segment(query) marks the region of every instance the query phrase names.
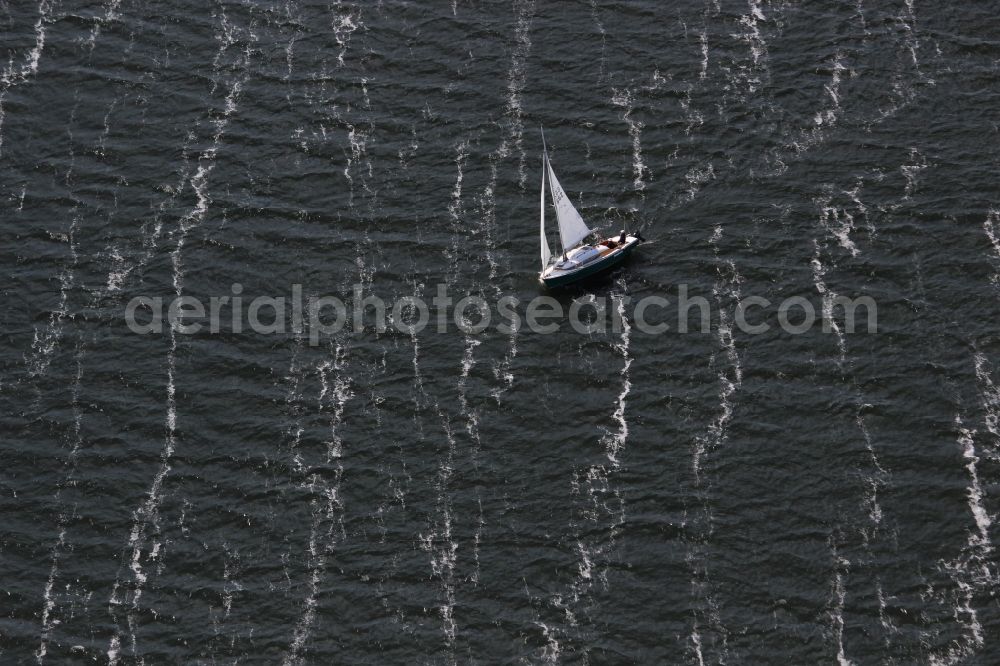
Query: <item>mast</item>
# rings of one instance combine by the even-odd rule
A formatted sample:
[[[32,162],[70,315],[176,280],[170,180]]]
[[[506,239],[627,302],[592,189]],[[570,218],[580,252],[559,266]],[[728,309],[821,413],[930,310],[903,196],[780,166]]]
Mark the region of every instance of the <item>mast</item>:
[[[545,203],[546,181],[546,172],[548,167],[547,150],[545,147],[544,133],[542,130],[543,150],[542,179],[540,194],[540,246],[542,270],[544,270],[550,261],[551,253],[547,240],[545,232]]]
[[[545,220],[545,175],[552,166],[549,162],[549,150],[545,143],[545,128],[540,125],[537,127],[542,134],[542,219]],[[548,241],[545,240],[545,232],[543,229],[542,234],[542,241],[545,245],[545,249],[542,252],[542,256],[547,258],[542,263],[548,265],[548,258],[552,256]],[[566,253],[567,247],[563,246],[563,256],[562,260],[566,262]],[[562,231],[560,228],[559,239],[559,245],[562,246]],[[552,195],[552,205],[556,206],[555,196],[555,192]],[[556,215],[557,220],[559,216],[558,209]],[[549,182],[550,187],[552,183],[550,177]]]
[[[562,249],[564,255],[582,241],[591,232],[559,182],[550,161],[547,160],[547,168],[548,184],[559,225],[560,238]]]

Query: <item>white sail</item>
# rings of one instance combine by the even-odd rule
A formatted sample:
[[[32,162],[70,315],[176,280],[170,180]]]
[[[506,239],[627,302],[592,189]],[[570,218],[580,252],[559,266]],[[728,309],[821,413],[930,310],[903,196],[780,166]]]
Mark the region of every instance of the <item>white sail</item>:
[[[570,249],[576,245],[591,232],[559,183],[550,163],[548,163],[548,169],[549,185],[558,220],[561,242],[564,252]]]
[[[543,153],[543,163],[541,193],[541,212],[540,216],[541,258],[542,269],[544,270],[551,258],[551,252],[546,238],[545,227],[545,183],[546,177],[545,173],[548,161],[546,156]]]

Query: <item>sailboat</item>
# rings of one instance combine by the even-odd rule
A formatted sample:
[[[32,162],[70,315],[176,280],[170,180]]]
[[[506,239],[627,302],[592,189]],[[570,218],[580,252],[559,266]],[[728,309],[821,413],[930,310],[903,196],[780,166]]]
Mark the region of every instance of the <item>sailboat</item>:
[[[557,287],[569,284],[598,273],[621,263],[642,240],[641,236],[627,233],[623,228],[617,237],[602,238],[590,230],[558,181],[548,156],[543,134],[543,167],[542,171],[540,228],[541,244],[541,264],[540,281],[548,287]],[[545,198],[547,181],[558,223],[562,254],[553,258],[546,236],[545,221],[546,203]]]

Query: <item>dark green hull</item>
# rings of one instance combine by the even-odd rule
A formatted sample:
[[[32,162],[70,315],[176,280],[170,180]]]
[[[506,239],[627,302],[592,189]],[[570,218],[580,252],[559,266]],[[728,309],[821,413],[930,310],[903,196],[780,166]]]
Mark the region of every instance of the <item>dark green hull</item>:
[[[555,288],[565,286],[595,275],[620,264],[636,247],[637,243],[624,248],[620,251],[581,267],[576,271],[553,277],[541,277],[541,282],[550,288]]]

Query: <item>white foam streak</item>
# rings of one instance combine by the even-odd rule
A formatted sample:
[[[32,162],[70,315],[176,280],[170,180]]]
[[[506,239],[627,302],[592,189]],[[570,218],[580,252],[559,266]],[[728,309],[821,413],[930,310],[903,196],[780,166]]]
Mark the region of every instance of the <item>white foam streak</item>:
[[[96,19],[87,42],[88,48],[93,49],[100,34],[103,27],[118,18],[117,11],[121,4],[121,0],[108,0],[104,7],[104,16]]]
[[[731,316],[725,306],[723,299],[730,300],[735,304],[740,298],[740,283],[742,279],[732,261],[726,261],[724,267],[719,270],[720,277],[713,289],[713,293],[719,306],[719,321],[716,328],[716,339],[725,361],[715,357],[714,362],[720,367],[717,373],[719,402],[717,415],[708,426],[705,434],[696,438],[692,458],[692,468],[696,481],[700,481],[702,462],[705,455],[726,442],[728,425],[733,414],[733,398],[742,385],[742,366],[734,342]],[[721,227],[716,227],[711,240],[713,246],[721,236]]]
[[[455,183],[452,192],[452,200],[448,207],[449,215],[452,221],[456,225],[460,223],[463,210],[461,201],[464,176],[463,171],[465,164],[469,154],[469,145],[468,140],[464,140],[456,146],[456,153],[455,162],[457,171]]]
[[[989,530],[993,522],[992,516],[988,513],[983,504],[983,491],[979,478],[977,467],[980,460],[977,455],[972,432],[962,426],[960,418],[956,417],[956,427],[959,433],[958,442],[962,449],[963,457],[966,462],[966,469],[969,479],[969,484],[967,491],[969,509],[977,528],[978,533],[970,537],[969,546],[982,549],[984,555],[992,550],[989,535]]]
[[[546,643],[543,648],[541,658],[543,663],[550,664],[558,664],[560,659],[561,649],[554,630],[544,623],[539,622],[537,623],[542,630],[543,637]]]
[[[34,25],[35,43],[25,56],[23,64],[18,67],[14,66],[13,59],[0,76],[0,155],[2,155],[3,141],[3,135],[2,131],[5,114],[3,103],[9,90],[15,86],[24,83],[37,74],[40,60],[45,46],[47,25],[52,21],[52,3],[48,0],[41,0],[38,6],[38,17]]]
[[[108,603],[113,607],[124,605],[126,609],[126,621],[130,631],[131,648],[134,655],[139,657],[134,626],[148,574],[143,570],[143,560],[152,561],[158,559],[162,545],[158,542],[149,543],[148,532],[159,533],[159,510],[163,497],[163,485],[172,468],[171,464],[177,443],[176,362],[178,343],[176,329],[170,327],[170,345],[167,355],[166,412],[165,416],[166,434],[160,456],[160,462],[144,501],[133,513],[133,522],[126,549],[131,580],[120,598],[119,591],[122,581],[119,575]],[[171,254],[172,280],[176,296],[182,296],[184,276],[183,251],[188,233],[203,221],[211,202],[208,190],[208,179],[230,118],[235,112],[243,81],[232,81],[223,103],[223,114],[213,121],[215,128],[211,145],[200,155],[196,172],[189,182],[196,196],[195,206],[179,222],[176,234],[176,245]],[[223,37],[216,65],[216,72],[220,55],[233,41],[223,13]],[[120,644],[122,630],[118,622],[110,644]]]
[[[990,209],[985,220],[983,225],[984,231],[990,243],[993,255],[993,261],[1000,269],[1000,210],[996,209]],[[991,275],[991,282],[996,288],[1000,289],[1000,271]]]
[[[43,328],[34,327],[31,350],[24,355],[25,363],[28,376],[33,378],[44,375],[47,371],[62,337],[64,321],[69,314],[69,295],[76,282],[75,272],[79,261],[78,248],[76,236],[80,220],[79,208],[75,204],[71,212],[71,222],[65,234],[49,232],[50,239],[66,242],[69,254],[69,262],[62,267],[59,274],[59,290],[58,303],[54,309],[50,311],[47,324]],[[75,103],[70,115],[69,132],[71,143],[69,154],[69,166],[63,179],[67,187],[71,189],[76,157],[72,145],[73,134],[72,129],[75,121],[77,105]]]
[[[845,573],[849,570],[850,562],[845,558],[839,556],[831,536],[830,544],[834,565],[834,572],[831,587],[832,607],[829,613],[834,638],[836,645],[836,657],[838,666],[852,666],[853,662],[846,657],[844,642],[844,623],[843,614],[846,596],[846,591],[843,579]]]
[[[1000,440],[1000,388],[995,385],[987,368],[985,356],[977,352],[974,356],[975,373],[980,387],[980,400],[984,413],[985,424],[988,431],[993,437],[993,445],[988,449],[987,454],[992,460],[1000,460],[997,449],[997,445]]]
[[[310,503],[312,518],[306,560],[309,573],[306,596],[303,600],[301,614],[293,630],[291,643],[281,663],[287,666],[304,663],[302,652],[312,633],[315,624],[320,588],[326,576],[328,559],[335,550],[338,541],[337,534],[343,532],[343,504],[340,498],[340,485],[343,474],[343,442],[340,433],[346,405],[354,396],[347,370],[347,349],[338,344],[332,352],[332,358],[315,365],[315,371],[321,385],[316,398],[317,413],[328,417],[329,438],[327,442],[326,467],[332,466],[333,481],[327,481],[324,476],[312,474],[301,485],[315,495]],[[289,402],[297,402],[300,396],[300,378],[294,358],[290,374],[292,380],[288,396]],[[297,450],[303,427],[300,421],[292,430],[292,449],[297,466],[303,469]]]
[[[481,214],[479,226],[489,272],[488,279],[498,298],[502,295],[497,280],[500,268],[496,255],[497,241],[496,193],[500,163],[510,155],[513,147],[519,154],[518,170],[520,187],[524,189],[527,177],[525,166],[526,156],[523,147],[523,125],[521,97],[526,83],[526,62],[531,49],[530,31],[534,10],[534,1],[516,0],[514,6],[517,17],[515,32],[516,45],[511,55],[507,78],[507,103],[504,112],[506,122],[501,124],[503,135],[499,145],[489,156],[490,177],[486,186],[477,198]],[[489,392],[499,405],[504,393],[513,386],[514,376],[510,369],[517,352],[518,331],[514,328],[509,334],[507,350],[502,361],[494,363],[494,375],[499,384]]]
[[[450,491],[450,484],[454,469],[454,461],[456,450],[456,442],[446,417],[439,411],[443,426],[447,447],[445,456],[438,469],[437,487],[438,491],[437,503],[438,517],[435,524],[428,533],[420,535],[421,548],[429,554],[431,573],[440,581],[442,602],[439,608],[449,663],[455,663],[454,647],[457,633],[457,627],[454,615],[456,588],[454,577],[457,560],[458,544],[452,536],[452,523]]]
[[[690,638],[693,646],[698,666],[704,666],[705,664],[702,648],[702,643],[697,621],[694,624]]]
[[[866,407],[870,406],[862,403],[859,396],[859,408],[856,418],[856,423],[864,438],[866,450],[868,454],[872,472],[866,476],[865,481],[867,487],[863,502],[867,507],[869,519],[874,530],[881,526],[883,518],[883,512],[877,496],[885,484],[886,471],[882,466],[876,454],[862,411]],[[869,536],[866,530],[865,535],[866,543]]]
[[[626,122],[632,144],[633,188],[637,191],[645,190],[645,181],[644,177],[649,171],[642,159],[641,142],[641,133],[644,126],[642,122],[635,120],[632,116],[634,109],[634,93],[628,89],[613,89],[612,104],[623,109],[622,120]]]
[[[839,51],[834,54],[830,67],[831,72],[829,81],[824,85],[824,93],[827,103],[814,113],[812,127],[804,129],[786,144],[786,148],[790,149],[796,154],[800,155],[825,141],[830,131],[837,125],[841,109],[841,94],[840,90],[843,74],[849,70],[844,64],[844,55]],[[787,167],[781,156],[777,156],[778,172],[784,171]]]
[[[918,58],[917,54],[920,43],[915,28],[916,20],[914,4],[914,0],[904,0],[906,8],[906,15],[902,23],[906,32],[905,45],[909,53],[912,65],[915,71],[920,74]]]
[[[223,601],[224,617],[228,618],[231,612],[235,592],[242,591],[242,587],[239,582],[233,580],[234,568],[233,562],[236,558],[227,547],[226,556],[223,565],[223,586],[222,597]]]
[[[690,582],[692,597],[699,602],[693,612],[692,626],[689,638],[698,665],[705,665],[706,638],[709,642],[709,647],[714,646],[718,649],[717,664],[727,664],[729,630],[723,625],[717,602],[712,593],[705,549],[707,542],[707,535],[704,541],[689,548],[686,559],[692,577]],[[711,532],[710,519],[706,508],[703,512],[708,523],[707,530]],[[705,631],[703,620],[709,631]]]
[[[688,85],[679,101],[680,106],[684,112],[687,123],[685,127],[685,134],[689,136],[694,129],[704,124],[704,117],[702,113],[692,107],[692,85]],[[686,179],[689,184],[687,195],[687,200],[691,200],[703,184],[714,177],[714,171],[708,162],[708,171],[703,176],[707,176],[702,182],[698,182],[698,171],[693,167],[687,172]],[[676,157],[679,149],[675,149],[668,162],[672,162]]]
[[[1000,210],[991,208],[984,223],[984,230],[990,242],[995,255],[1000,259],[1000,239],[998,239],[998,224],[1000,224]]]
[[[160,186],[168,195],[158,204],[152,220],[143,227],[142,240],[142,253],[131,263],[123,256],[118,248],[113,248],[110,254],[111,262],[106,284],[108,294],[112,294],[121,290],[127,278],[147,265],[157,254],[164,226],[163,217],[170,210],[177,198],[190,185],[191,177],[188,150],[190,143],[195,140],[194,132],[189,132],[185,143],[182,147],[183,162],[176,184]]]
[[[321,408],[325,400],[332,404],[332,410],[329,429],[330,437],[327,443],[327,463],[337,458],[341,458],[343,454],[343,441],[338,431],[347,402],[354,397],[350,384],[350,379],[342,372],[345,359],[345,349],[337,347],[333,360],[324,362],[316,368],[321,382],[321,390],[317,399]],[[335,377],[331,385],[329,373],[334,373]]]
[[[842,73],[845,69],[842,63],[842,57],[839,53],[833,62],[830,82],[824,85],[824,89],[831,101],[831,105],[824,117],[818,124],[827,123],[832,123],[835,119],[835,114],[840,108],[840,88]]]
[[[59,622],[55,617],[56,602],[53,596],[53,590],[59,574],[59,563],[66,546],[66,532],[69,514],[66,510],[61,510],[58,519],[58,535],[57,540],[50,553],[51,562],[49,575],[43,593],[43,602],[40,644],[36,654],[37,663],[42,664],[47,653],[47,646],[53,629]],[[79,451],[83,443],[82,434],[82,422],[83,414],[80,403],[80,393],[83,374],[83,347],[81,343],[77,348],[76,359],[76,370],[71,391],[71,406],[73,417],[72,439],[65,463],[66,476],[56,489],[55,502],[60,503],[63,489],[74,475]]]
[[[25,354],[26,369],[30,377],[37,377],[46,374],[62,336],[64,322],[69,313],[68,301],[70,292],[75,284],[75,272],[78,262],[78,254],[76,234],[80,219],[78,212],[74,209],[70,226],[66,234],[57,237],[67,242],[71,262],[60,271],[59,280],[60,289],[56,308],[50,312],[46,325],[40,329],[35,328],[30,352]]]
[[[23,79],[37,74],[39,62],[44,48],[46,35],[45,23],[50,20],[51,6],[46,0],[42,0],[39,5],[39,17],[36,22],[34,28],[36,39],[35,44],[28,54],[26,60],[26,66],[22,68],[21,75]]]
[[[910,162],[901,166],[900,169],[906,181],[904,192],[903,200],[906,201],[910,200],[918,182],[920,172],[927,168],[930,164],[917,148],[914,147],[909,149],[909,154]]]
[[[488,280],[499,301],[503,294],[497,278],[500,266],[495,254],[496,250],[496,203],[495,192],[498,180],[498,164],[507,154],[507,139],[504,139],[494,153],[490,155],[490,180],[479,198],[481,217],[480,229],[483,237],[484,251],[489,269]],[[518,329],[511,326],[507,350],[502,361],[494,363],[493,372],[498,385],[491,390],[491,395],[499,406],[503,394],[513,386],[514,376],[510,369],[513,360],[517,354]]]
[[[506,155],[506,141],[504,141],[493,156],[491,156],[491,176],[489,182],[479,198],[481,217],[480,230],[483,236],[484,250],[489,270],[488,280],[492,283],[498,275],[499,265],[495,255],[496,245],[495,235],[496,217],[496,205],[495,192],[498,178],[497,161]]]
[[[465,341],[466,346],[462,361],[460,378],[458,384],[460,410],[466,420],[466,431],[474,443],[477,452],[480,442],[478,430],[478,418],[475,412],[470,409],[467,396],[467,383],[470,371],[475,365],[474,351],[482,343],[478,340],[466,334]]]
[[[335,546],[334,529],[341,509],[337,486],[320,488],[320,498],[311,501],[313,519],[311,525],[307,559],[309,570],[308,591],[303,603],[302,613],[293,631],[293,637],[289,649],[281,663],[286,666],[304,663],[301,652],[310,636],[314,625],[320,587],[325,576],[328,555]],[[312,485],[323,485],[319,478],[315,476],[311,479]]]
[[[507,80],[507,116],[510,122],[509,137],[519,154],[518,172],[519,176],[519,186],[524,190],[527,178],[526,167],[526,156],[523,146],[523,115],[521,98],[526,84],[526,62],[531,49],[530,31],[534,8],[534,0],[516,0],[514,4],[517,15],[517,24],[515,30],[516,45],[511,57]]]
[[[353,207],[354,189],[354,178],[350,170],[354,164],[364,158],[367,172],[367,178],[363,180],[363,186],[366,192],[371,193],[369,182],[373,174],[373,167],[367,153],[367,143],[371,130],[360,129],[354,125],[348,124],[347,140],[350,150],[350,154],[346,160],[343,172],[345,178],[348,182],[350,190],[348,205]]]
[[[828,326],[836,335],[839,354],[838,363],[842,368],[846,360],[846,342],[839,325],[833,317],[833,305],[838,295],[828,288],[824,280],[826,269],[821,260],[821,250],[819,242],[813,239],[814,253],[811,261],[814,286],[822,298],[822,311],[824,326]]]
[[[625,412],[626,408],[626,401],[632,386],[629,374],[632,363],[632,357],[629,350],[631,326],[627,318],[624,299],[620,297],[617,301],[618,319],[621,323],[621,333],[619,343],[615,345],[616,351],[622,356],[624,361],[620,374],[622,387],[617,399],[612,418],[618,425],[618,432],[610,433],[604,438],[607,457],[613,468],[617,468],[619,464],[619,455],[625,444],[629,434],[629,430]]]
[[[704,81],[707,77],[709,62],[709,44],[708,40],[707,27],[703,27],[702,31],[699,34],[699,41],[701,57],[699,73],[699,79]]]
[[[339,68],[345,65],[345,57],[352,35],[359,27],[363,26],[360,16],[360,11],[353,8],[345,8],[344,3],[338,0],[335,5],[335,15],[331,22],[331,26],[334,38],[339,48],[337,59]]]
[[[121,646],[120,637],[116,634],[111,641],[107,653],[109,666],[118,666]]]
[[[588,596],[595,583],[607,588],[606,558],[614,548],[618,532],[625,519],[624,502],[619,490],[610,484],[609,470],[602,465],[593,465],[583,471],[583,484],[579,483],[580,472],[576,473],[573,485],[575,494],[585,487],[589,508],[583,511],[584,519],[592,525],[585,532],[596,533],[592,536],[578,535],[576,546],[578,556],[575,580],[569,585],[570,598],[575,605]],[[567,606],[567,617],[571,625],[575,623],[575,616]]]
[[[601,39],[601,50],[600,65],[598,77],[599,82],[604,80],[606,68],[606,43],[607,37],[606,30],[599,16],[598,9],[598,5],[596,0],[590,0],[591,12],[592,17]]]
[[[702,488],[702,463],[707,454],[724,444],[728,436],[728,427],[734,411],[734,399],[741,387],[743,377],[741,361],[735,345],[730,309],[734,310],[741,297],[740,285],[743,280],[732,260],[721,260],[718,244],[724,234],[721,225],[714,228],[708,241],[716,255],[718,278],[713,288],[719,319],[715,329],[718,351],[712,357],[712,363],[717,369],[718,393],[718,406],[716,415],[708,424],[704,433],[696,437],[693,445],[691,465],[696,488]],[[723,664],[728,654],[728,630],[723,623],[712,589],[708,568],[707,547],[713,530],[711,510],[706,500],[698,508],[698,516],[694,526],[695,534],[687,549],[686,561],[690,569],[692,595],[696,601],[692,610],[692,626],[689,638],[698,664],[705,662],[705,626],[710,629],[710,644],[718,649],[718,661]]]
[[[886,636],[885,641],[885,646],[887,649],[890,645],[889,635],[899,632],[898,627],[893,623],[887,611],[887,601],[885,596],[881,579],[876,579],[876,595],[878,603],[878,611],[880,624]]]
[[[37,74],[39,62],[44,48],[46,35],[45,24],[50,18],[51,6],[49,2],[43,0],[39,5],[39,9],[40,15],[34,27],[36,39],[35,45],[29,52],[27,59],[27,69],[22,71],[25,76],[29,75],[33,76]]]
[[[828,205],[828,200],[826,205],[821,205],[820,223],[837,241],[842,247],[850,252],[852,256],[857,256],[860,252],[851,238],[851,234],[855,228],[853,215],[843,209]]]
[[[716,177],[713,164],[709,161],[700,167],[696,166],[691,167],[685,175],[685,180],[688,184],[685,191],[684,201],[689,202],[695,198],[702,187]]]
[[[770,79],[768,59],[768,47],[760,25],[767,20],[763,11],[761,0],[747,0],[747,12],[737,19],[735,32],[728,34],[731,38],[746,45],[747,58],[734,58],[729,63],[720,65],[720,69],[725,75],[727,80],[722,88],[723,94],[734,93],[739,97],[739,103],[749,102],[749,96],[755,95]],[[700,46],[702,53],[699,80],[707,78],[709,50],[708,52],[707,21],[712,11],[707,7],[704,13],[705,24],[700,37]],[[719,10],[716,4],[714,15],[718,16]]]
[[[997,573],[992,543],[988,534],[994,521],[984,505],[985,494],[981,484],[978,467],[980,460],[975,444],[976,432],[965,427],[960,416],[956,414],[954,424],[968,479],[966,493],[969,512],[976,529],[969,531],[967,541],[961,552],[952,560],[939,562],[940,566],[956,587],[943,594],[953,605],[953,617],[963,628],[962,638],[953,641],[944,649],[929,655],[928,662],[934,666],[954,666],[963,662],[984,647],[985,640],[983,627],[974,604],[975,595],[989,591],[990,597],[1000,578]],[[985,361],[978,352],[975,357],[976,370],[980,383],[990,381],[983,367]],[[993,426],[987,415],[987,427]]]
[[[571,485],[575,497],[587,493],[580,498],[586,506],[580,511],[585,522],[583,526],[577,525],[576,548],[577,553],[576,574],[568,590],[569,601],[564,601],[563,594],[554,594],[549,599],[553,605],[564,610],[569,627],[576,627],[577,621],[572,607],[589,598],[592,588],[596,585],[608,588],[607,561],[615,548],[617,536],[625,520],[625,502],[621,492],[611,481],[620,467],[620,455],[628,439],[629,429],[626,414],[627,399],[631,389],[630,370],[632,363],[630,348],[631,326],[625,315],[625,298],[614,296],[616,307],[616,326],[621,325],[618,342],[612,348],[624,360],[620,371],[621,389],[615,401],[612,419],[618,427],[616,431],[607,430],[601,440],[608,461],[608,465],[596,464],[574,472]],[[556,659],[560,653],[555,628],[545,628],[544,633],[547,642],[542,652],[543,661]],[[587,652],[585,647],[583,655],[586,664]]]
[[[768,48],[760,30],[760,22],[766,20],[761,4],[761,0],[748,0],[749,13],[741,17],[740,22],[745,28],[744,32],[733,36],[746,42],[750,51],[751,65],[745,75],[748,92],[753,95],[763,83],[762,76],[767,76],[767,64]]]
[[[53,550],[49,575],[43,591],[43,605],[41,622],[42,628],[40,645],[35,655],[38,663],[42,664],[47,653],[47,645],[52,629],[56,623],[52,618],[52,614],[55,607],[55,602],[52,596],[53,587],[58,573],[58,563],[59,555],[65,545],[66,535],[65,527],[59,530],[57,542]]]

